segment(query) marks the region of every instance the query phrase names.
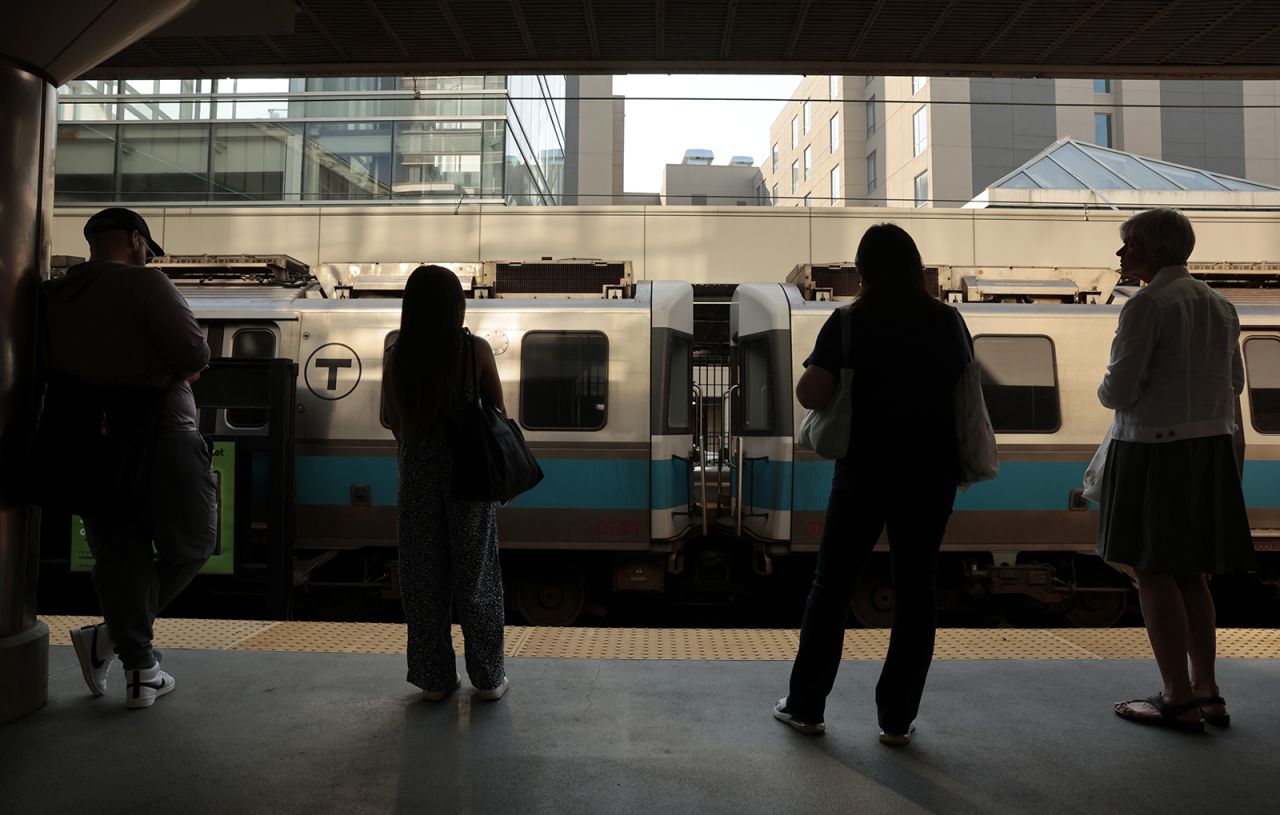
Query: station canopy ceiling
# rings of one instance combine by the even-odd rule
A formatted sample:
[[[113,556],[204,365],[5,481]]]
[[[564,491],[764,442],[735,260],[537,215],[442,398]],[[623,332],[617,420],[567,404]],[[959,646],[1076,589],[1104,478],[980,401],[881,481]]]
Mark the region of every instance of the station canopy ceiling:
[[[1103,77],[1280,78],[1280,3],[1275,0],[202,0],[192,11],[106,60],[86,75],[100,78],[517,73],[761,73]]]

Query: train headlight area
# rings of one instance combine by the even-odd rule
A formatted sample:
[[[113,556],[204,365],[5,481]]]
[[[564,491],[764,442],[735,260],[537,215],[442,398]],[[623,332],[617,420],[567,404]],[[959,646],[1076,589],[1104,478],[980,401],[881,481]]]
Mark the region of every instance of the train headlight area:
[[[65,632],[90,618],[45,617],[52,635],[48,706],[4,728],[0,761],[7,813],[156,809],[187,812],[523,812],[602,813],[1060,812],[1272,811],[1280,789],[1273,758],[1280,746],[1280,709],[1271,702],[1280,669],[1280,632],[1223,629],[1219,635],[1219,678],[1233,710],[1233,727],[1193,737],[1135,727],[1112,714],[1112,703],[1149,692],[1156,675],[1141,629],[942,630],[912,745],[900,751],[878,744],[874,690],[888,636],[882,629],[848,632],[844,662],[826,708],[827,735],[816,740],[774,722],[770,706],[786,689],[795,630],[641,630],[510,627],[505,633],[511,689],[498,704],[480,701],[467,683],[464,658],[457,658],[464,685],[442,702],[423,702],[404,681],[404,628],[396,625],[161,619],[155,636],[179,687],[150,713],[130,713],[119,704],[124,682],[118,670],[108,677],[108,696],[90,699]]]

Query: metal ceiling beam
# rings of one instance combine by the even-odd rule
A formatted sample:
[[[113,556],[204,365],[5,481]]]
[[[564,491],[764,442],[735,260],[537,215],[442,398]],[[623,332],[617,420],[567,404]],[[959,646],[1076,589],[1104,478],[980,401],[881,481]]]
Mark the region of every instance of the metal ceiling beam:
[[[910,56],[910,60],[914,61],[924,54],[930,44],[953,12],[960,4],[961,0],[952,0],[938,16]]]
[[[720,59],[727,59],[731,42],[734,24],[739,0],[729,0],[728,6],[726,12],[719,55]]]
[[[1247,53],[1261,43],[1279,34],[1280,34],[1280,25],[1277,25],[1256,37],[1250,40],[1248,44],[1238,49],[1227,57],[1225,62],[1231,62],[1240,55]]]
[[[1035,0],[1025,0],[1015,12],[1009,17],[1001,28],[990,38],[985,46],[975,59],[982,60],[990,53],[1018,22],[1021,18],[1034,4]]]
[[[509,0],[509,5],[511,9],[514,21],[515,21],[526,49],[527,54],[530,59],[537,60],[538,56],[537,49],[527,23],[520,0]]]
[[[594,10],[592,0],[582,0],[583,6],[584,22],[593,59],[601,59],[601,54]]]
[[[324,38],[334,50],[336,54],[346,61],[350,61],[350,56],[329,30],[320,20],[304,0],[297,0],[297,6]]]
[[[1059,48],[1067,39],[1073,35],[1102,9],[1107,5],[1108,0],[1099,0],[1083,13],[1069,26],[1047,47],[1037,56],[1036,61],[1043,62]]]
[[[654,12],[655,34],[655,57],[660,60],[665,59],[665,0],[655,0]]]
[[[848,61],[854,61],[855,56],[863,44],[878,16],[885,4],[887,0],[876,0],[875,4],[870,11],[867,18],[849,50],[847,57]]]
[[[1106,62],[1119,53],[1132,42],[1173,11],[1181,4],[1182,0],[1170,0],[1167,5],[1149,19],[1101,56],[1097,61]]]
[[[1232,8],[1221,14],[1212,22],[1202,27],[1194,34],[1182,42],[1160,62],[1167,62],[1170,57],[1183,51],[1205,35],[1219,26],[1242,9],[1250,4],[1253,0],[1239,0]]]
[[[462,52],[467,61],[471,61],[475,59],[473,52],[470,46],[450,8],[448,0],[437,0],[438,7],[459,48]]]
[[[364,0],[366,7],[379,24],[384,33],[402,58],[407,61],[413,58],[395,31],[381,11],[378,4],[372,0]]]
[[[803,0],[797,10],[784,54],[784,59],[788,60],[792,59],[813,1],[811,0]]]

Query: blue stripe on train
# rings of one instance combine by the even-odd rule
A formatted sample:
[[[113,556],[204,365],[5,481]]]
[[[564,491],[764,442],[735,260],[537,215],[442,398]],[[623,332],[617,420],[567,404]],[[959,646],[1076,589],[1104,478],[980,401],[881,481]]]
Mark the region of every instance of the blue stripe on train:
[[[684,504],[688,501],[688,464],[680,461],[650,462],[643,460],[593,460],[545,459],[540,461],[546,477],[537,487],[516,499],[510,506],[517,508],[550,509],[649,509],[650,495],[649,486],[653,486],[654,508],[663,509]],[[297,502],[302,505],[345,505],[350,503],[350,486],[357,483],[369,485],[373,506],[395,506],[397,483],[396,459],[391,456],[298,456],[296,462]]]
[[[1023,510],[1066,510],[1071,490],[1080,488],[1086,462],[1050,462],[1005,461],[1001,463],[1000,476],[995,480],[974,485],[964,492],[958,492],[955,507],[957,511]],[[834,469],[834,462],[796,462],[794,504],[797,511],[825,511]],[[1251,508],[1280,508],[1280,461],[1254,461],[1246,462],[1243,485],[1247,505]]]

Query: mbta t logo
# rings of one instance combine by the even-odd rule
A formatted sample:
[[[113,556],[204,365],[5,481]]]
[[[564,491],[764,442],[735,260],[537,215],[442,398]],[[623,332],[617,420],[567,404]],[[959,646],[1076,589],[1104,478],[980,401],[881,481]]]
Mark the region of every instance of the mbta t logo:
[[[362,367],[360,359],[354,350],[345,344],[337,343],[327,343],[317,348],[308,358],[304,371],[304,380],[308,389],[316,397],[327,400],[339,400],[353,392],[358,385],[362,374]]]

